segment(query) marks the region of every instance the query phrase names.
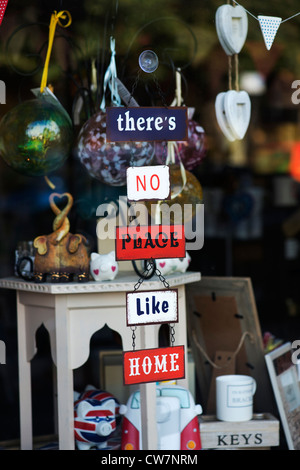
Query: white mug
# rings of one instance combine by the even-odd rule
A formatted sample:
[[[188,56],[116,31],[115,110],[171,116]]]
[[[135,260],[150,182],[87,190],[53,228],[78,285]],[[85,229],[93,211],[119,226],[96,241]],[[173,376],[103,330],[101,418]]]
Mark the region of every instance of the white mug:
[[[216,378],[216,413],[217,419],[224,421],[234,422],[247,421],[252,419],[253,413],[253,396],[256,390],[256,382],[252,377],[245,375],[224,375]]]

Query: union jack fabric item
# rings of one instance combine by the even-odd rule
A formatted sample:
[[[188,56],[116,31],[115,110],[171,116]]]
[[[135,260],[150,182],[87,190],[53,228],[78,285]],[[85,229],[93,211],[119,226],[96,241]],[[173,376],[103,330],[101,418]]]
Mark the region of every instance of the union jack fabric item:
[[[84,419],[78,417],[75,410],[74,425],[75,438],[77,442],[78,441],[96,443],[107,441],[107,436],[102,436],[97,433],[97,424],[103,421],[110,424],[112,432],[116,429],[116,425],[115,416],[110,410],[102,409],[102,405],[100,405],[98,400],[87,399],[86,401],[94,408],[85,415]]]
[[[119,404],[115,398],[110,393],[97,390],[89,390],[82,393],[74,403],[74,428],[75,440],[80,449],[81,445],[82,445],[107,447],[108,439],[115,433],[117,424],[116,421],[116,416],[119,411]]]

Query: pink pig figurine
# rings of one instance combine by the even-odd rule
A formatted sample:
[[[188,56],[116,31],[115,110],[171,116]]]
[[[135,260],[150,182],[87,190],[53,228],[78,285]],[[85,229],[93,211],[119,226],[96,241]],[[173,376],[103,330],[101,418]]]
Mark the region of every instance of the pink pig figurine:
[[[166,275],[172,274],[176,272],[182,272],[182,273],[186,272],[191,260],[191,258],[188,252],[186,252],[186,254],[185,258],[156,259],[156,265],[157,269],[161,272],[161,274],[165,276]]]
[[[115,251],[111,251],[110,253],[104,254],[100,254],[95,252],[91,253],[90,260],[90,272],[92,276],[95,281],[100,281],[113,280],[116,276],[118,272],[118,264],[115,258]]]

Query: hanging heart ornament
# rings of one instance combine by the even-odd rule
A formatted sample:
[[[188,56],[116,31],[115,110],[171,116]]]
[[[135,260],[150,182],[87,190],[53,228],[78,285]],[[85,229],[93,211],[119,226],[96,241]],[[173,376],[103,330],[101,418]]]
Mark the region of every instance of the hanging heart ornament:
[[[229,55],[238,54],[241,50],[246,40],[248,32],[248,19],[247,14],[244,8],[240,6],[232,6],[227,4],[219,7],[216,12],[216,29],[219,40],[226,54]]]
[[[248,128],[251,115],[251,102],[248,93],[244,91],[229,90],[229,91],[217,94],[215,105],[216,116],[219,126],[226,138],[230,141],[239,140],[243,139]]]
[[[224,100],[226,93],[227,92],[223,92],[218,94],[216,99],[215,106],[216,115],[219,126],[221,130],[227,139],[231,142],[235,141],[235,137],[232,132],[225,113],[224,104]]]
[[[231,90],[226,93],[224,100],[224,107],[228,122],[232,132],[236,139],[240,140],[244,137],[249,125],[251,114],[251,102],[248,93],[244,91],[239,91]]]
[[[217,95],[215,103],[215,109],[217,121],[221,130],[226,138],[230,141],[232,142],[237,139],[235,139],[235,137],[232,132],[225,113],[224,104],[224,100],[226,93],[227,92],[222,92]]]

